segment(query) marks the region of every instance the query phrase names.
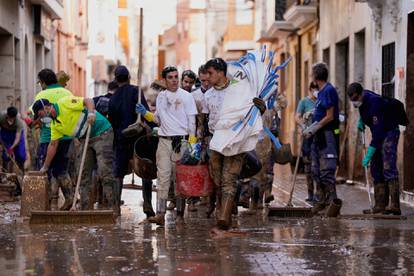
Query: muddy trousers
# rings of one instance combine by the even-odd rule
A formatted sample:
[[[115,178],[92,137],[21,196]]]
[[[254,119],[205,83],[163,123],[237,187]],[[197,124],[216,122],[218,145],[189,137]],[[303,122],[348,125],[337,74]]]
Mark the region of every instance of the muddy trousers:
[[[324,130],[317,132],[313,139],[311,147],[311,169],[312,177],[315,182],[320,185],[321,192],[321,196],[320,201],[323,203],[329,204],[332,200],[337,198],[336,189],[336,181],[335,174],[337,163],[337,144],[334,134],[332,130]]]
[[[219,195],[218,200],[221,196],[220,213],[217,220],[217,226],[222,229],[227,229],[231,227],[231,216],[234,205],[235,198],[237,190],[237,181],[240,175],[242,169],[244,158],[244,153],[231,156],[225,156],[215,151],[211,151],[210,162],[209,161],[210,169],[210,173],[214,183],[216,192]]]
[[[88,209],[89,203],[89,193],[92,187],[92,174],[94,169],[96,168],[96,173],[102,184],[104,201],[108,203],[108,209],[118,205],[114,202],[117,197],[117,181],[113,174],[113,166],[114,154],[112,146],[113,144],[113,134],[112,127],[105,132],[98,136],[90,138],[86,154],[80,187],[81,209]]]
[[[158,146],[156,154],[157,176],[157,208],[156,213],[161,215],[165,214],[166,210],[166,204],[168,197],[168,193],[170,186],[171,182],[175,183],[176,161],[180,159],[181,154],[174,151],[172,145],[172,140],[164,137],[160,137]],[[179,198],[176,194],[177,206],[177,215],[184,215],[185,202],[185,198]],[[183,146],[180,148],[184,148]]]
[[[370,168],[371,174],[374,180],[374,193],[378,193],[378,196],[374,195],[377,202],[374,204],[385,207],[389,204],[389,197],[391,194],[392,205],[396,205],[399,210],[399,187],[398,182],[399,174],[397,166],[397,155],[400,132],[399,130],[393,130],[388,132],[380,148],[376,150],[370,164]],[[378,186],[376,190],[376,186]]]

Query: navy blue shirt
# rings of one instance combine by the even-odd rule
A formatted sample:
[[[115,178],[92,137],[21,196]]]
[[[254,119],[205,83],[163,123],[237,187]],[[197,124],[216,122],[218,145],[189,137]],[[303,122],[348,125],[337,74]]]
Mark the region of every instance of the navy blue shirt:
[[[334,119],[323,128],[324,129],[334,130],[338,128],[339,124],[339,104],[338,95],[336,90],[330,83],[326,83],[322,90],[319,91],[312,119],[313,122],[318,122],[322,120],[326,115],[329,108],[334,107]]]
[[[369,127],[371,131],[372,135],[372,141],[369,145],[377,149],[380,149],[388,131],[393,130],[398,128],[398,123],[392,113],[388,114],[388,101],[379,95],[373,92],[368,90],[364,90],[362,104],[359,108],[360,115],[363,123]]]
[[[109,103],[108,114],[108,118],[111,123],[112,127],[114,131],[114,136],[115,140],[120,140],[123,138],[122,131],[132,124],[136,122],[137,114],[135,110],[138,99],[138,90],[137,86],[127,84],[117,88],[115,93],[111,97]],[[141,92],[141,102],[147,110],[149,110],[148,105],[144,96]]]

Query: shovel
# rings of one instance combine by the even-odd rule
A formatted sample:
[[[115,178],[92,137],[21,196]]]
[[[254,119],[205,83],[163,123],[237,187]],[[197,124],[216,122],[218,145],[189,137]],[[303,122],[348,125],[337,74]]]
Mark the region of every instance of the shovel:
[[[141,114],[138,114],[137,119],[135,123],[128,126],[126,129],[122,130],[122,133],[124,137],[130,138],[139,136],[144,130],[143,126],[141,124]],[[138,104],[141,104],[141,89],[142,88],[138,87]]]

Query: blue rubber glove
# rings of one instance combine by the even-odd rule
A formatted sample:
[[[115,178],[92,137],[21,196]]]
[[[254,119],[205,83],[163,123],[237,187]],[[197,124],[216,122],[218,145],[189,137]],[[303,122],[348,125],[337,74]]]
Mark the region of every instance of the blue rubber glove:
[[[147,112],[147,111],[144,105],[142,104],[137,104],[136,107],[135,111],[137,112],[135,113],[139,113],[143,115],[144,117],[145,115]]]
[[[371,160],[376,150],[377,149],[371,146],[369,146],[366,154],[363,159],[362,164],[363,167],[367,167]]]
[[[358,130],[362,132],[366,131],[365,130],[365,127],[364,122],[363,124],[361,117],[358,122]]]

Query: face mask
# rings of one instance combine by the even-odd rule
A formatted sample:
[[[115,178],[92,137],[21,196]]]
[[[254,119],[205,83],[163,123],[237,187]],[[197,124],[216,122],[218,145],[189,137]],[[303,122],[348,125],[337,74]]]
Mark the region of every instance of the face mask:
[[[318,93],[320,92],[316,90],[316,91],[313,92],[313,96],[316,98],[318,98]]]
[[[362,104],[362,102],[360,101],[352,101],[352,103],[355,108],[359,108]]]
[[[44,116],[46,117],[43,117],[39,120],[44,124],[50,124],[52,122],[52,118],[48,116]]]

